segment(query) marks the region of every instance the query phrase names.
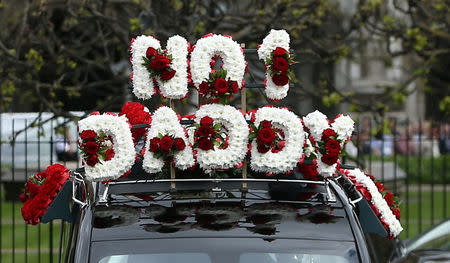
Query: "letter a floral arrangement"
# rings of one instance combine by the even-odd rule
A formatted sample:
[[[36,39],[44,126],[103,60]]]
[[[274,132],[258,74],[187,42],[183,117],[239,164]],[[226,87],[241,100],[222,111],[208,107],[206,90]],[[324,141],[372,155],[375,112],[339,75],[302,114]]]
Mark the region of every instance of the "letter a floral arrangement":
[[[146,100],[158,94],[170,100],[182,100],[187,97],[189,88],[195,89],[211,103],[200,106],[194,115],[180,116],[171,107],[161,106],[152,113],[142,104],[135,102],[127,102],[118,115],[111,113],[94,113],[78,122],[79,137],[78,141],[86,180],[106,182],[129,176],[133,166],[139,164],[148,178],[154,178],[166,168],[176,169],[180,177],[198,171],[207,177],[231,170],[235,172],[245,165],[250,167],[249,176],[286,176],[294,172],[302,173],[305,179],[320,180],[336,176],[339,172],[353,181],[392,238],[397,236],[402,229],[399,222],[400,212],[391,192],[357,169],[349,171],[340,168],[340,157],[353,132],[355,122],[348,116],[340,114],[331,120],[317,110],[301,118],[286,107],[276,107],[269,105],[245,112],[229,104],[231,100],[245,85],[244,77],[247,71],[244,49],[228,35],[207,34],[192,45],[183,37],[176,35],[168,39],[166,48],[162,47],[160,41],[152,36],[139,36],[131,41],[130,48],[132,71],[130,78],[133,88],[133,93],[138,99]],[[264,92],[269,100],[279,101],[286,97],[294,78],[292,66],[296,64],[290,51],[290,36],[285,30],[271,30],[258,47],[257,54],[265,66]],[[43,215],[55,196],[69,177],[69,171],[61,165],[55,165],[31,177],[21,198],[25,202],[22,212],[27,223],[36,224]]]

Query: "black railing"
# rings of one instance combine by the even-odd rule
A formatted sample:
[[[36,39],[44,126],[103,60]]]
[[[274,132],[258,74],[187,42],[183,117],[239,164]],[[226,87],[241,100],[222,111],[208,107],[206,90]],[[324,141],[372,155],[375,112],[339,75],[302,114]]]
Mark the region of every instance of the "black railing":
[[[447,191],[450,174],[448,170],[450,139],[450,123],[404,121],[400,123],[393,120],[386,122],[381,121],[377,124],[373,119],[362,119],[357,122],[357,133],[348,147],[345,163],[361,166],[381,181],[402,200],[402,224],[406,230],[399,236],[403,239],[412,237],[434,224],[449,217],[450,204],[447,200]],[[57,220],[46,225],[29,226],[23,222],[20,209],[22,205],[18,198],[28,177],[52,163],[60,162],[72,169],[77,168],[79,163],[73,154],[63,154],[55,148],[75,148],[76,127],[72,122],[60,127],[58,126],[66,120],[57,120],[45,121],[52,116],[43,116],[33,128],[25,129],[36,116],[11,115],[1,114],[0,119],[1,146],[0,151],[0,243],[1,253],[0,262],[58,262],[61,257],[60,252],[64,250],[64,231],[68,229],[63,222]],[[55,130],[65,131],[66,136],[58,135]],[[15,141],[11,144],[11,138],[16,135]],[[24,132],[16,134],[20,129]]]

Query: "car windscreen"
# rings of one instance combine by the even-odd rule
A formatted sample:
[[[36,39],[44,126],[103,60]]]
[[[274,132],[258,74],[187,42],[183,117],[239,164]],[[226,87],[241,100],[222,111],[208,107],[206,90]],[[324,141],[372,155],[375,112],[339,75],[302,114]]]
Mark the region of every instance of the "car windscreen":
[[[150,263],[170,263],[174,262],[193,263],[249,263],[253,262],[264,263],[276,263],[280,262],[295,263],[318,262],[335,262],[339,263],[360,262],[354,242],[343,241],[308,240],[292,239],[272,239],[250,238],[177,238],[175,239],[148,239],[92,242],[90,262],[95,263],[139,263],[143,262]]]

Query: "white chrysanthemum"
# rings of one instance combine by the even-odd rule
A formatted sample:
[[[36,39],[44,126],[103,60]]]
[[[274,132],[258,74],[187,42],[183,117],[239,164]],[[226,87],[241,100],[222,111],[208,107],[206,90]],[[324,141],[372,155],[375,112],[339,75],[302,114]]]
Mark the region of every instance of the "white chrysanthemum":
[[[320,111],[317,110],[313,112],[308,114],[307,116],[303,117],[303,121],[306,127],[309,129],[310,133],[314,139],[314,140],[319,141],[321,140],[322,134],[324,130],[330,127],[328,121],[327,116],[320,112]]]
[[[352,136],[352,133],[354,129],[354,121],[348,116],[346,115],[342,115],[335,119],[331,125],[333,129],[337,134],[337,139],[341,141],[345,141]]]
[[[110,161],[99,162],[93,166],[85,166],[86,178],[91,181],[103,181],[111,179],[116,179],[125,173],[130,170],[135,160],[135,151],[132,136],[129,125],[125,116],[115,116],[105,114],[101,115],[92,115],[78,122],[79,133],[81,133],[85,130],[94,130],[97,134],[102,130],[106,136],[111,136],[113,140],[113,149],[115,153],[114,157]]]
[[[259,59],[265,62],[267,58],[270,58],[272,52],[278,47],[284,48],[285,50],[289,51],[290,47],[289,48],[290,39],[289,34],[284,30],[274,30],[272,29],[268,35],[264,38],[262,43],[258,49],[258,53]],[[289,83],[283,86],[279,86],[274,83],[267,69],[265,77],[266,81],[266,87],[265,91],[268,98],[272,100],[280,100],[286,97],[289,89]]]
[[[377,208],[381,215],[381,218],[383,218],[389,227],[389,231],[394,237],[398,236],[403,229],[400,222],[393,213],[386,201],[378,190],[378,189],[374,182],[365,174],[359,169],[355,169],[351,170],[348,170],[349,175],[354,177],[357,182],[362,184],[368,190],[371,195],[372,199],[371,201],[373,205]]]
[[[132,60],[133,78],[133,92],[138,98],[143,99],[149,99],[153,96],[154,92],[154,85],[150,74],[144,65],[143,57],[145,57],[147,49],[151,47],[155,49],[161,49],[160,42],[152,36],[142,36],[137,37],[131,45]]]
[[[193,152],[192,148],[185,134],[184,128],[182,127],[176,114],[173,110],[168,107],[164,106],[156,110],[153,115],[150,129],[148,131],[146,146],[147,151],[145,152],[142,166],[147,172],[152,173],[160,172],[164,165],[164,161],[163,158],[155,158],[154,153],[149,151],[150,141],[152,138],[156,137],[160,134],[165,135],[170,135],[176,138],[178,137],[184,140],[186,146],[185,149],[174,154],[174,162],[176,167],[182,170],[192,167],[195,163]]]
[[[305,155],[308,159],[313,153],[315,156],[315,147],[314,147],[309,139],[310,138],[306,138],[306,146],[304,148]]]
[[[228,131],[229,141],[228,139],[229,146],[225,149],[219,149],[214,145],[214,149],[205,151],[199,148],[197,150],[197,161],[200,167],[206,171],[217,169],[228,169],[240,164],[245,158],[247,151],[247,144],[249,132],[248,126],[242,113],[234,107],[228,105],[212,104],[208,104],[202,106],[197,112],[195,122],[200,123],[201,118],[208,116],[214,119],[214,123],[221,123]]]
[[[263,107],[256,112],[254,125],[257,126],[264,120],[271,121],[273,126],[282,130],[285,136],[285,145],[283,149],[277,153],[269,151],[266,153],[258,153],[256,140],[252,141],[251,156],[251,169],[258,172],[281,173],[288,172],[295,168],[303,153],[303,147],[305,136],[300,118],[292,112],[286,109],[267,107]]]
[[[244,77],[246,64],[244,56],[238,43],[227,37],[220,35],[213,35],[208,37],[202,38],[197,41],[194,51],[191,54],[191,76],[194,84],[198,89],[200,84],[208,79],[211,71],[210,62],[214,55],[220,55],[223,61],[223,69],[227,71],[226,79],[230,78],[233,81],[237,81],[239,87],[241,88],[242,81]]]

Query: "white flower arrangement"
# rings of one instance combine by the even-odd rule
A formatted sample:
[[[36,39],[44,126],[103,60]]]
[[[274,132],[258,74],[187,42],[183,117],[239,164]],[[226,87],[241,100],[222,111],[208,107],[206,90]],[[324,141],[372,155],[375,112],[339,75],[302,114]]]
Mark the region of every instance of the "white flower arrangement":
[[[337,139],[340,141],[344,142],[351,138],[354,128],[354,121],[347,115],[342,115],[340,114],[337,118],[336,117],[331,125],[331,126],[336,133],[337,135]],[[344,146],[342,142],[341,147]]]
[[[304,117],[303,118],[304,125],[308,128],[311,135],[315,141],[320,141],[324,130],[330,127],[329,122],[327,116],[320,112],[320,111],[317,110],[313,112]]]
[[[258,49],[258,58],[266,63],[266,59],[271,57],[271,53],[278,47],[280,47],[288,51],[289,51],[290,47],[290,38],[288,33],[284,30],[276,30],[272,29],[268,35],[264,38],[262,43]],[[289,89],[289,83],[285,85],[281,86],[276,85],[272,80],[270,73],[267,68],[265,76],[265,83],[266,89],[265,89],[267,97],[272,100],[280,100],[286,97]]]
[[[228,131],[229,140],[228,141],[228,147],[224,149],[220,149],[216,146],[211,150],[206,151],[199,148],[197,148],[197,161],[200,167],[207,172],[216,169],[227,169],[232,168],[240,164],[246,156],[249,131],[248,126],[242,113],[237,109],[228,105],[212,104],[203,105],[197,112],[195,120],[196,123],[200,123],[201,118],[208,116],[214,120],[214,123],[221,123]]]
[[[111,179],[116,179],[125,173],[130,170],[135,161],[135,151],[130,126],[125,116],[115,116],[107,114],[101,115],[92,115],[77,122],[80,135],[85,130],[92,130],[97,133],[101,131],[107,136],[111,136],[113,143],[113,149],[115,153],[114,157],[110,161],[99,162],[93,166],[85,166],[85,171],[87,180],[92,181],[103,181]]]
[[[188,50],[188,44],[186,39],[178,35],[176,35],[169,38],[167,42],[167,54],[172,56],[172,60],[170,64],[171,68],[176,71],[174,77],[167,81],[163,82],[158,79],[158,84],[160,88],[161,94],[165,97],[171,99],[182,99],[187,96],[188,90],[188,75],[187,70],[188,66],[187,62]]]
[[[160,41],[155,38],[151,36],[146,36],[142,35],[137,37],[131,45],[131,58],[133,74],[133,93],[140,99],[144,100],[149,99],[154,95],[155,91],[154,83],[150,74],[144,65],[144,61],[143,57],[146,57],[146,52],[149,47],[156,49],[161,49]]]
[[[371,203],[377,208],[381,215],[380,217],[386,222],[389,227],[389,230],[393,237],[398,236],[403,229],[400,222],[393,213],[391,209],[373,181],[372,179],[365,174],[359,169],[354,169],[352,170],[347,170],[349,175],[355,178],[356,182],[360,183],[369,191],[372,198]]]
[[[283,149],[276,153],[269,151],[265,153],[260,153],[257,149],[256,139],[252,142],[251,155],[251,169],[258,172],[281,173],[287,172],[293,170],[302,156],[303,152],[303,147],[298,147],[299,145],[304,146],[305,134],[299,117],[289,110],[285,109],[270,107],[263,107],[258,110],[255,115],[255,126],[258,126],[260,122],[264,120],[271,121],[274,127],[282,130],[285,136],[285,145]]]
[[[195,163],[192,146],[189,142],[184,129],[180,123],[176,113],[171,108],[164,106],[162,106],[154,112],[152,119],[151,126],[148,131],[147,140],[145,146],[147,150],[144,155],[143,166],[144,170],[150,173],[156,173],[161,171],[164,165],[164,159],[155,157],[153,152],[147,151],[150,147],[150,140],[155,137],[158,137],[159,134],[168,135],[181,138],[184,140],[186,147],[181,151],[174,154],[174,159],[175,167],[184,170],[195,165]]]
[[[204,81],[208,80],[211,69],[210,64],[211,58],[215,55],[219,55],[223,61],[223,69],[227,71],[226,78],[237,82],[240,89],[242,86],[242,82],[244,78],[246,64],[243,52],[239,44],[228,37],[216,34],[199,39],[197,42],[194,49],[191,54],[191,64],[190,62],[192,80],[196,88],[199,89],[199,85]]]

